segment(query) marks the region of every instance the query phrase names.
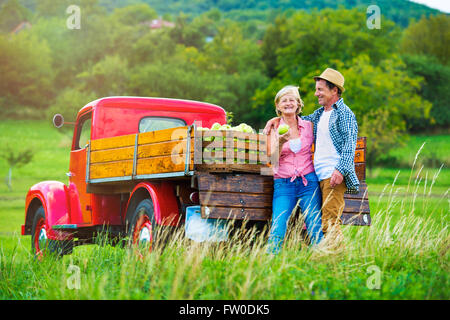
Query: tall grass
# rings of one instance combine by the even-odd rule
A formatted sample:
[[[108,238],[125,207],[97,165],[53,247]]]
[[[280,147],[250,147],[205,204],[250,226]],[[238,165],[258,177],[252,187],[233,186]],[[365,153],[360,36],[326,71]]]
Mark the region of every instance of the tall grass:
[[[106,238],[98,239],[100,244],[76,248],[73,255],[58,260],[50,257],[39,263],[31,255],[28,248],[23,248],[23,238],[10,252],[0,249],[0,297],[10,299],[375,299],[449,299],[449,254],[450,240],[448,226],[448,206],[442,206],[433,198],[423,197],[433,185],[437,175],[430,181],[411,179],[410,196],[397,196],[394,182],[378,200],[381,204],[372,215],[372,225],[368,227],[343,227],[345,237],[344,245],[336,249],[323,244],[310,248],[300,235],[302,225],[301,221],[293,222],[281,254],[274,256],[266,253],[266,233],[256,233],[254,229],[240,228],[225,244],[196,243],[186,239],[182,228],[171,233],[164,245],[156,244],[151,252],[145,251],[143,255],[136,254],[137,248],[118,248],[110,246]],[[380,270],[381,288],[372,290],[367,283],[371,265]],[[70,265],[79,268],[79,289],[70,289],[68,283],[71,279]],[[448,199],[448,191],[439,200]],[[421,192],[421,183],[425,191]]]

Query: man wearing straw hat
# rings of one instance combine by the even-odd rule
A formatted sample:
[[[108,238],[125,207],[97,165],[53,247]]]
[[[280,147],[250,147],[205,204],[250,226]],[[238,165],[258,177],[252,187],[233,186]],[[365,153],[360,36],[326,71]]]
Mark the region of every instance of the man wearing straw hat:
[[[321,107],[312,114],[301,119],[311,121],[314,125],[313,131],[315,144],[314,161],[314,167],[319,180],[322,193],[322,227],[325,238],[329,240],[331,244],[339,244],[342,239],[342,233],[340,228],[341,218],[345,204],[344,199],[344,192],[357,193],[359,189],[359,183],[354,166],[354,159],[358,128],[355,115],[345,103],[341,95],[345,91],[343,75],[336,70],[328,68],[319,76],[313,77],[316,82],[315,94]],[[263,132],[269,132],[272,126],[276,126],[278,119],[274,117],[266,126]]]

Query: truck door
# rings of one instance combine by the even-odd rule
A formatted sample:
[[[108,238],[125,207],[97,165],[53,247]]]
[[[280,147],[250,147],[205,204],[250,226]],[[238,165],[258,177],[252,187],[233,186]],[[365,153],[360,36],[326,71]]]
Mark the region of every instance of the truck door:
[[[92,112],[88,111],[79,116],[76,124],[70,156],[69,177],[69,189],[71,196],[71,222],[77,224],[90,224],[92,221],[92,215],[91,194],[86,193],[86,161],[87,145],[91,137],[91,132]],[[81,216],[76,214],[75,214],[76,211],[81,212]],[[76,208],[78,205],[81,207]]]

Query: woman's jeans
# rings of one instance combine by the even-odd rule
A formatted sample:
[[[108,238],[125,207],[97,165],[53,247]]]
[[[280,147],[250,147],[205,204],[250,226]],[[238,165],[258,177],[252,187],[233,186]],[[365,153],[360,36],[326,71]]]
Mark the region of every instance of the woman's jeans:
[[[314,171],[305,176],[308,182],[306,187],[303,183],[301,177],[296,178],[292,183],[290,178],[274,179],[274,192],[273,199],[272,220],[268,243],[268,252],[276,254],[279,252],[283,243],[287,228],[287,224],[290,216],[299,199],[300,199],[299,205],[305,220],[307,231],[311,245],[319,243],[323,237],[322,229],[321,208],[322,198],[318,179]]]

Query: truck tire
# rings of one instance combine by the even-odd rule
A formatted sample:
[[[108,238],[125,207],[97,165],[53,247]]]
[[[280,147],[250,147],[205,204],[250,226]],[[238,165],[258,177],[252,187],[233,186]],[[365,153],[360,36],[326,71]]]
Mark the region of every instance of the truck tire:
[[[33,219],[32,228],[32,232],[31,243],[32,251],[36,259],[41,260],[46,256],[53,255],[57,257],[61,257],[66,254],[71,254],[73,249],[73,240],[50,240],[47,235],[49,228],[45,220],[45,210],[41,205],[36,211]]]
[[[157,227],[154,215],[154,209],[152,201],[149,199],[145,199],[140,201],[135,210],[128,215],[126,223],[128,227],[127,233],[132,246],[137,246],[142,249],[151,251],[152,245],[156,240]]]

